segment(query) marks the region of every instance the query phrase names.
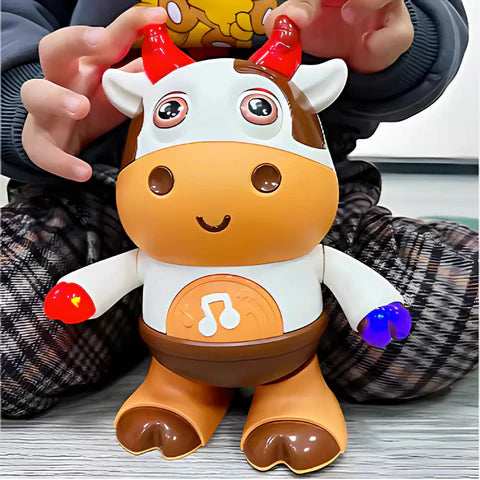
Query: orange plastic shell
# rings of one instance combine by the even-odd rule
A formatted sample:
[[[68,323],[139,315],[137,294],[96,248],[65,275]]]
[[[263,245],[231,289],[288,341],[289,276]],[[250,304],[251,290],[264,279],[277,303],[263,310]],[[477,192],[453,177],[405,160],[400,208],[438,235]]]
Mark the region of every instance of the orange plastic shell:
[[[234,275],[211,275],[197,280],[189,284],[177,295],[169,309],[166,322],[166,333],[171,336],[194,341],[213,342],[237,342],[269,338],[283,334],[283,325],[281,313],[276,303],[269,293],[253,281]],[[205,316],[201,309],[201,298],[217,292],[224,292],[229,295],[234,309],[241,315],[242,320],[236,328],[230,330],[223,327],[218,319],[226,306],[221,302],[211,303],[211,310],[216,321],[218,329],[214,335],[206,337],[201,334],[198,327],[199,320]]]
[[[241,445],[242,450],[245,441],[249,434],[257,427],[266,423],[281,420],[298,420],[307,422],[321,427],[327,431],[334,437],[342,452],[345,450],[347,441],[347,432],[345,420],[337,399],[325,383],[316,354],[303,368],[285,379],[256,387],[252,403],[242,436]]]
[[[233,265],[253,265],[288,260],[307,254],[324,238],[334,220],[338,203],[338,182],[334,170],[295,154],[267,146],[230,142],[202,142],[165,148],[138,159],[120,172],[117,183],[117,202],[120,218],[128,235],[138,247],[157,260],[175,264],[212,266]],[[251,176],[257,165],[266,163],[274,165],[280,170],[282,178],[280,187],[272,193],[261,193],[252,185]],[[174,186],[167,195],[157,196],[149,189],[148,180],[150,172],[157,166],[166,166],[174,175]],[[218,233],[208,232],[199,225],[197,217],[212,225],[219,225],[227,215],[232,217],[228,227]]]
[[[202,445],[206,444],[217,427],[227,410],[232,396],[232,390],[192,381],[175,374],[161,365],[153,358],[151,366],[147,376],[142,384],[127,400],[120,409],[114,422],[115,426],[123,413],[133,408],[148,406],[158,407],[172,412],[183,418],[193,426],[201,439]]]

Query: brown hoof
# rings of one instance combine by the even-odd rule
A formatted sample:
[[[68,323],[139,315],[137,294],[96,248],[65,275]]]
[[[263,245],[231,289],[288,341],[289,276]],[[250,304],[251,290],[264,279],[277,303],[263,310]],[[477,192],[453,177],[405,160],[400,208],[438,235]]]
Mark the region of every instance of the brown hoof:
[[[249,463],[255,468],[262,471],[268,470],[278,464],[283,463],[295,473],[307,473],[324,467],[335,460],[340,453],[340,449],[334,438],[323,428],[301,421],[277,421],[267,423],[256,428],[250,433],[245,441],[243,449]]]
[[[201,440],[192,426],[185,420],[176,414],[160,408],[152,407],[137,407],[126,411],[117,422],[116,431],[118,441],[126,450],[134,454],[141,454],[154,449],[160,449],[165,459],[175,459],[183,457],[193,452],[201,446]]]

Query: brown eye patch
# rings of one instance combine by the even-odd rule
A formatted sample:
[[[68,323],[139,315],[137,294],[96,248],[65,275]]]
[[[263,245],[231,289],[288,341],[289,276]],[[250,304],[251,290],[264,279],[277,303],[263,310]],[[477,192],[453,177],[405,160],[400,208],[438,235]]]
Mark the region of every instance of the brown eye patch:
[[[171,191],[173,187],[174,183],[174,177],[172,172],[166,166],[160,166],[153,169],[150,174],[148,180],[149,187],[152,192],[157,195],[165,195]]]
[[[263,193],[271,193],[275,191],[279,186],[281,182],[281,174],[279,170],[274,165],[268,164],[261,164],[255,168],[252,174],[251,179],[253,186],[259,191]]]

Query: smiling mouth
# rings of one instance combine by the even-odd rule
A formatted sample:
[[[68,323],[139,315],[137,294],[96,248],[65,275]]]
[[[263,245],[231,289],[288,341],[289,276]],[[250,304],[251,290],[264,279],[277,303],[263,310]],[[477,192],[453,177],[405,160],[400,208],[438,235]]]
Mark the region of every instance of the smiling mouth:
[[[196,219],[199,225],[205,230],[212,233],[217,233],[223,231],[229,225],[231,218],[229,215],[225,215],[221,223],[217,225],[211,225],[205,222],[203,218],[204,217],[196,217]]]

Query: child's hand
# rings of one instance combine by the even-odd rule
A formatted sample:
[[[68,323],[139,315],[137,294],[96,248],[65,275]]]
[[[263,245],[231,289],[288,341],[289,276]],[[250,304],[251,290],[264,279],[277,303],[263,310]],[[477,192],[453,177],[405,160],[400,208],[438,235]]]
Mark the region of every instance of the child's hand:
[[[371,73],[383,70],[391,65],[411,46],[414,36],[414,31],[408,10],[403,0],[288,0],[270,14],[266,21],[266,30],[269,35],[272,30],[274,19],[281,14],[289,16],[302,31],[302,45],[305,52],[320,58],[332,58],[336,57],[344,59],[351,68],[361,73]]]
[[[78,181],[87,181],[91,175],[91,167],[76,156],[92,141],[121,123],[126,118],[112,106],[104,94],[101,82],[104,71],[124,58],[134,41],[139,37],[144,26],[151,23],[164,23],[167,17],[164,8],[132,8],[124,13],[106,28],[98,27],[74,26],[61,29],[43,38],[39,45],[39,55],[45,78],[26,81],[21,90],[22,100],[29,114],[26,119],[22,137],[24,148],[32,162],[47,171],[65,178]],[[124,66],[124,70],[139,71],[143,69],[140,58]]]

